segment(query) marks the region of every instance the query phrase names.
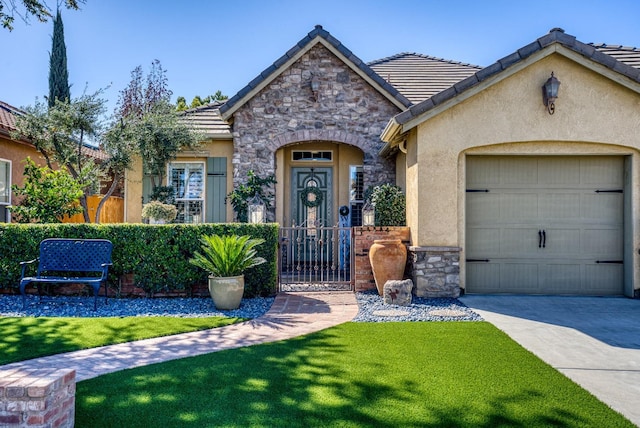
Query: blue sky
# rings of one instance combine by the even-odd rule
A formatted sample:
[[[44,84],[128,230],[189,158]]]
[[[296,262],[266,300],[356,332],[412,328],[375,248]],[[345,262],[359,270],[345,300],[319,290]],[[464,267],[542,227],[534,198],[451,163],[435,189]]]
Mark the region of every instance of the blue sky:
[[[490,64],[545,34],[553,27],[560,27],[581,41],[640,47],[640,2],[636,0],[519,1],[409,0],[326,0],[320,1],[260,0],[209,1],[203,0],[87,0],[81,11],[63,11],[63,16],[72,96],[79,96],[87,86],[89,92],[108,87],[103,96],[108,99],[109,113],[113,111],[119,92],[129,83],[131,70],[140,65],[147,71],[153,59],[159,59],[166,70],[174,96],[183,95],[189,102],[195,94],[205,96],[219,90],[229,96],[233,95],[319,24],[366,62],[404,52],[413,52],[485,66]],[[52,23],[41,24],[32,20],[28,25],[16,19],[14,32],[0,29],[0,100],[19,107],[32,104],[48,92],[48,57],[51,46]]]

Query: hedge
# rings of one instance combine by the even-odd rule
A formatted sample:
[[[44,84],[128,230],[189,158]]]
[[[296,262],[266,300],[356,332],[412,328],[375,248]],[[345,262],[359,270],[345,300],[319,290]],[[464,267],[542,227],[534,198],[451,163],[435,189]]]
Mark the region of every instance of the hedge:
[[[191,286],[207,282],[207,273],[188,262],[194,251],[200,248],[200,236],[211,234],[229,234],[248,235],[266,240],[258,249],[258,255],[265,258],[268,262],[248,270],[245,275],[245,297],[267,296],[275,294],[277,277],[277,254],[278,228],[276,224],[251,224],[226,223],[220,224],[176,225],[118,224],[46,224],[42,225],[8,224],[0,225],[0,288],[17,288],[20,277],[19,262],[34,259],[38,256],[38,246],[41,240],[49,238],[109,239],[114,245],[112,258],[113,264],[109,276],[109,286],[117,289],[119,277],[126,274],[133,274],[135,284],[144,289],[149,296],[161,291],[189,290]]]

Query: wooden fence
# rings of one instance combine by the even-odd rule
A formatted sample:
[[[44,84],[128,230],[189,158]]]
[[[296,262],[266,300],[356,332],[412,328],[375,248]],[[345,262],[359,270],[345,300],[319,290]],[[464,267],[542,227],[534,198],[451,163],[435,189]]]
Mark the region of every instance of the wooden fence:
[[[100,214],[100,223],[124,223],[124,198],[111,196],[105,203]],[[96,210],[102,198],[102,195],[95,195],[87,197],[87,202],[89,214],[92,223],[94,222]],[[63,223],[84,223],[84,217],[82,213],[70,217],[66,217],[63,219]]]

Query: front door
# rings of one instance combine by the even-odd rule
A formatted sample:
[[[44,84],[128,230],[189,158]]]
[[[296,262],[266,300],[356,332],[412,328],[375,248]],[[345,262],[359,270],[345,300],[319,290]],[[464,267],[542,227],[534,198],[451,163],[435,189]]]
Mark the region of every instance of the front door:
[[[313,226],[319,227],[324,226],[332,226],[333,219],[332,212],[332,168],[328,167],[320,168],[309,168],[297,167],[292,169],[292,194],[291,196],[292,218],[296,225]]]

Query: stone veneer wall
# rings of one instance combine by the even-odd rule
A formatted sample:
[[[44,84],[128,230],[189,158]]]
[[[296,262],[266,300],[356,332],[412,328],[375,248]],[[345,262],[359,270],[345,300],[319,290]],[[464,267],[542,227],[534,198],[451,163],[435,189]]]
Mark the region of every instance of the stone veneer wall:
[[[419,297],[448,297],[457,298],[460,294],[460,285],[459,258],[461,249],[458,247],[408,247],[412,258],[411,264],[412,276],[414,283],[414,294]]]
[[[390,118],[401,111],[358,75],[323,45],[319,44],[312,48],[233,114],[234,154],[233,158],[234,176],[234,185],[244,181],[248,171],[252,170],[262,177],[275,173],[275,152],[285,145],[302,142],[329,141],[353,145],[362,149],[364,156],[364,179],[365,189],[368,185],[395,181],[395,165],[392,160],[380,158],[377,154],[383,145],[379,137]],[[310,82],[314,77],[321,85],[316,97],[312,92]]]
[[[42,427],[73,428],[75,421],[75,392],[76,388],[75,375],[75,370],[65,369],[43,369],[26,371],[13,369],[14,370],[0,370],[0,426],[5,428]]]

